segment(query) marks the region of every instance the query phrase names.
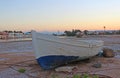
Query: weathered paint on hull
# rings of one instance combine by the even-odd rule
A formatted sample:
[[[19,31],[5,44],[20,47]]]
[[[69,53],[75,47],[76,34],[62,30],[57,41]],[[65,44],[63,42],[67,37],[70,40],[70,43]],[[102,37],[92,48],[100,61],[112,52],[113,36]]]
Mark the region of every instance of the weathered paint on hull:
[[[68,56],[58,55],[60,56],[56,55],[58,56],[54,55],[50,55],[52,56],[44,56],[37,59],[38,64],[44,69],[47,70],[52,69],[65,64],[75,61],[76,61],[80,58],[77,56]]]

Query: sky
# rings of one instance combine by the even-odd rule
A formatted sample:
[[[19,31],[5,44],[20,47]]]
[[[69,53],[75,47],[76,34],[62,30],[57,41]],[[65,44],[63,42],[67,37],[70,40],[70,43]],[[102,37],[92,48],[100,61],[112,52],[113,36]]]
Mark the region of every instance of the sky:
[[[108,30],[119,30],[120,28],[120,0],[0,0],[0,31],[7,30],[17,30],[28,31],[32,30],[41,31],[60,31],[76,29],[85,30],[103,30],[105,25],[107,31]]]

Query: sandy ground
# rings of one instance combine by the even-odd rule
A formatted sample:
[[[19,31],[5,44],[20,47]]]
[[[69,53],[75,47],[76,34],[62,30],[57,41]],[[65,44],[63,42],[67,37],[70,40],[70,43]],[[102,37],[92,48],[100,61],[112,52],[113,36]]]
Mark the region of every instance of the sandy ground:
[[[54,70],[46,70],[46,71],[41,69],[41,68],[37,63],[35,59],[34,54],[31,52],[27,52],[25,53],[4,53],[0,54],[0,78],[64,78],[68,77],[70,78],[75,74],[82,74],[86,73],[91,74],[96,74],[105,75],[109,76],[113,78],[119,78],[120,76],[120,58],[115,57],[113,58],[96,57],[91,58],[90,62],[83,62],[85,61],[78,62],[74,64],[70,64],[65,67],[70,66],[75,66],[76,68],[77,69],[70,71],[72,72],[57,72]],[[96,68],[92,67],[93,64],[98,63],[98,62],[102,64],[102,67],[100,68]],[[22,68],[26,70],[25,73],[21,73],[17,71],[20,69]]]
[[[120,76],[120,42],[120,36],[89,36],[91,37],[86,37],[81,39],[92,39],[103,40],[105,43],[104,47],[108,47],[114,50],[116,55],[114,58],[113,58],[95,57],[91,58],[90,62],[86,62],[82,61],[77,63],[78,64],[70,64],[66,66],[75,66],[76,68],[77,69],[70,71],[72,72],[57,72],[54,70],[48,70],[46,71],[41,69],[41,68],[37,63],[35,59],[35,58],[31,41],[9,42],[0,42],[0,78],[66,78],[66,77],[70,78],[75,74],[81,74],[85,73],[92,74],[98,74],[105,75],[109,76],[113,78],[119,78]],[[100,68],[96,68],[92,67],[93,64],[98,63],[98,62],[102,64],[102,67]],[[21,73],[17,71],[20,69],[22,68],[26,70],[25,73]]]

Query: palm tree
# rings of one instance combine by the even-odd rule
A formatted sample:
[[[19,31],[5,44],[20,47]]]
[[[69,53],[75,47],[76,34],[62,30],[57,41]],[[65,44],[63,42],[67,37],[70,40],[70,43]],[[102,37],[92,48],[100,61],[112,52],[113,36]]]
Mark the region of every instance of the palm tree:
[[[88,30],[84,30],[84,34],[87,35],[88,35],[89,30],[88,32]]]

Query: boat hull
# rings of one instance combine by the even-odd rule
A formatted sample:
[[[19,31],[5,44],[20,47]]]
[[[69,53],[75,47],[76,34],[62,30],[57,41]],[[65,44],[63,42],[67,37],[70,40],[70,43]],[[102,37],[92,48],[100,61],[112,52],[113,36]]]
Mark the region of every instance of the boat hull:
[[[46,70],[51,69],[58,67],[62,65],[64,65],[74,61],[76,61],[80,58],[77,56],[69,56],[57,55],[59,56],[55,55],[50,55],[52,56],[47,56],[41,57],[37,59],[38,64],[44,69]]]
[[[100,51],[102,47],[103,43],[102,41],[97,41],[93,40],[95,41],[87,40],[88,41],[84,40],[80,40],[76,41],[77,40],[63,39],[59,39],[59,38],[47,35],[42,35],[35,32],[32,32],[32,37],[33,45],[37,61],[43,69],[52,69],[61,65],[66,64],[70,62],[81,60],[83,60],[91,57],[97,55]]]

